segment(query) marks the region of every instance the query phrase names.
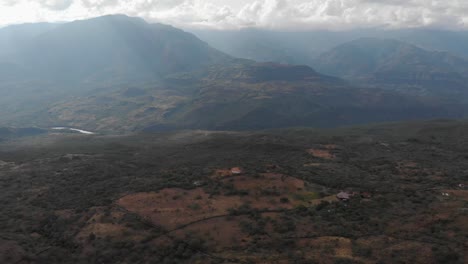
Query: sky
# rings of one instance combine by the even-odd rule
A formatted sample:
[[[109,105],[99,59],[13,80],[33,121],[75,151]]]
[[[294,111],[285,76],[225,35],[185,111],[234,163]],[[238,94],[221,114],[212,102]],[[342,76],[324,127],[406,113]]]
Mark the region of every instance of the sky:
[[[109,14],[126,14],[130,16],[139,16],[150,22],[160,22],[184,28],[210,28],[217,29],[260,28],[276,30],[315,30],[319,29],[342,30],[373,27],[396,28],[404,28],[425,27],[457,30],[462,29],[468,29],[468,0],[0,0],[0,26],[22,23],[37,22],[60,22],[93,17]]]

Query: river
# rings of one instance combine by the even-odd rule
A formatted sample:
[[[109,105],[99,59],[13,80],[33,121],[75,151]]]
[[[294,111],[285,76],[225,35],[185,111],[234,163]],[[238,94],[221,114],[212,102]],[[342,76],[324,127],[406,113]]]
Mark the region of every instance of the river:
[[[94,135],[96,133],[88,131],[74,128],[64,127],[53,127],[52,130],[66,130],[78,132],[82,134],[90,135]]]

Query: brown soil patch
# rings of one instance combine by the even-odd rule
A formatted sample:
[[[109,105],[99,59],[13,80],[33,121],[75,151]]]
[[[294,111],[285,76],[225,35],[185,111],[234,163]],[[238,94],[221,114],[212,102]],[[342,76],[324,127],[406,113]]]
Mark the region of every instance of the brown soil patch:
[[[351,240],[347,238],[327,236],[328,237],[322,237],[315,239],[311,240],[309,245],[312,247],[317,248],[329,247],[334,249],[334,256],[337,257],[347,258],[351,258],[353,257],[352,253]]]
[[[242,168],[238,167],[234,167],[230,169],[217,169],[211,177],[213,179],[220,179],[228,177],[241,175],[243,172]]]
[[[246,203],[250,203],[252,208],[259,209],[289,209],[293,206],[289,204],[272,204],[270,197],[261,197],[257,199],[253,199],[249,196],[219,196],[211,197],[200,188],[192,190],[188,191],[180,189],[165,189],[157,193],[139,193],[126,196],[117,201],[119,205],[148,219],[152,222],[163,227],[170,230],[186,224],[215,216],[224,215],[228,214],[228,209],[233,208],[237,208]]]
[[[319,148],[315,148],[311,149],[308,149],[307,152],[313,156],[317,158],[319,158],[329,160],[335,159],[336,157],[331,151],[332,149],[323,148],[317,149]]]
[[[433,263],[433,254],[430,245],[416,242],[412,241],[406,241],[399,243],[385,249],[382,253],[383,255],[387,255],[390,257],[392,254],[392,252],[398,252],[399,255],[403,256],[407,255],[411,256],[416,257],[416,261],[413,263]]]
[[[191,225],[184,229],[174,232],[172,236],[183,238],[188,232],[204,239],[209,245],[210,250],[216,252],[221,252],[226,250],[226,248],[240,247],[244,248],[249,240],[248,235],[243,233],[238,222],[248,218],[245,216],[231,216],[229,217],[217,218],[204,221]]]
[[[304,254],[304,256],[308,259],[320,260],[319,263],[335,263],[335,259],[338,258],[348,259],[357,261],[360,263],[373,263],[358,257],[353,256],[352,247],[352,240],[347,238],[342,237],[328,236],[323,237],[306,239],[306,238],[297,240],[297,245]]]
[[[220,195],[211,196],[201,188],[186,190],[175,188],[169,188],[156,192],[130,194],[116,201],[118,205],[131,212],[136,213],[155,224],[169,230],[180,228],[188,228],[194,226],[199,230],[203,230],[213,237],[213,240],[223,244],[232,244],[232,242],[218,236],[228,234],[238,240],[234,234],[238,231],[237,227],[224,230],[218,234],[214,230],[210,230],[214,225],[223,226],[233,226],[223,216],[229,215],[229,209],[235,209],[248,204],[252,209],[265,210],[276,210],[293,209],[295,206],[317,204],[323,199],[318,199],[318,193],[308,191],[305,182],[296,178],[274,173],[266,173],[256,177],[243,175],[225,178],[219,181],[222,187]],[[337,201],[333,195],[322,200]],[[221,172],[217,175],[224,175],[228,172]]]
[[[449,193],[450,196],[458,198],[463,200],[464,201],[468,201],[468,190],[445,190],[441,192]]]
[[[219,169],[215,171],[212,177],[212,178],[217,179],[217,178],[221,178],[229,176],[233,175],[232,174],[230,169]]]

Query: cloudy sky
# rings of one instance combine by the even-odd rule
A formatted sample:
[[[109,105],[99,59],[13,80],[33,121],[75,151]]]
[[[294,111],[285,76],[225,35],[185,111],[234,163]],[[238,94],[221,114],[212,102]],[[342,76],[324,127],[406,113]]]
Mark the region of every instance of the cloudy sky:
[[[0,0],[0,26],[11,24],[42,21],[67,21],[92,17],[108,14],[122,13],[133,16],[140,16],[149,21],[166,23],[185,28],[194,27],[207,27],[223,29],[231,29],[247,27],[254,27],[284,30],[330,29],[335,30],[368,27],[389,27],[393,28],[416,27],[426,27],[452,29],[468,29],[468,0]]]

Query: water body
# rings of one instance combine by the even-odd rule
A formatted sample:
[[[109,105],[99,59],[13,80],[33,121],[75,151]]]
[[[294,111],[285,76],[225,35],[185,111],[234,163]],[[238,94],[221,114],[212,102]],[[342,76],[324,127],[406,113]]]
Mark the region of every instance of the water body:
[[[96,133],[88,131],[74,128],[62,127],[55,127],[51,129],[54,130],[66,130],[78,132],[82,134],[90,135],[94,135]]]

